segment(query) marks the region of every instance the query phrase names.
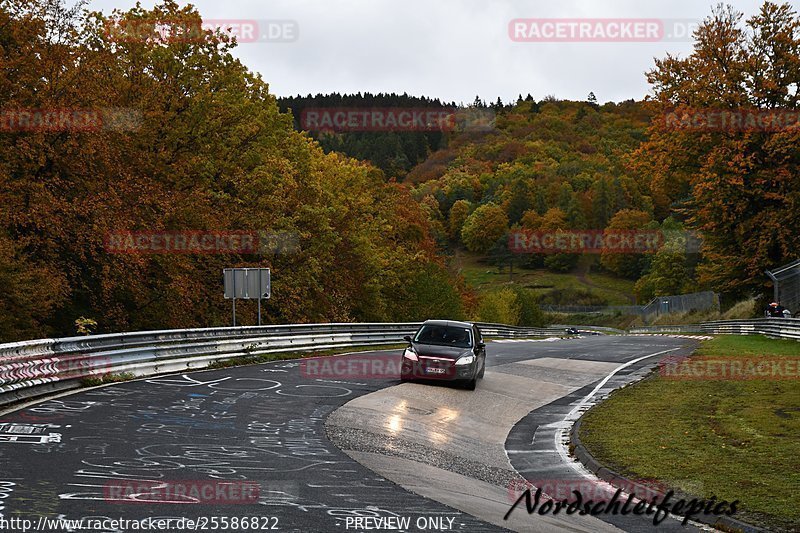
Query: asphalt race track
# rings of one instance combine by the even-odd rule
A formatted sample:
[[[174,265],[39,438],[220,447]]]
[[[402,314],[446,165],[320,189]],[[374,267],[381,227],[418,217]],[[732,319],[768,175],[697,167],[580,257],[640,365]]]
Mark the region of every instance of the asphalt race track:
[[[553,484],[584,480],[585,473],[560,451],[559,428],[590,393],[597,398],[652,368],[662,356],[690,353],[696,340],[668,337],[600,336],[545,342],[489,342],[486,376],[474,393],[443,384],[400,383],[395,378],[309,378],[297,360],[167,376],[106,386],[52,399],[0,416],[1,429],[15,437],[0,436],[0,519],[20,518],[41,525],[40,518],[101,519],[196,519],[191,529],[201,531],[536,531],[654,531],[650,517],[595,517],[529,515],[521,505],[506,522],[503,517],[526,480]],[[668,518],[657,530],[698,530]],[[387,351],[341,357],[386,357]],[[139,531],[129,524],[127,528],[110,528],[92,531]],[[596,392],[595,387],[613,372],[613,376]],[[40,531],[68,531],[53,525]],[[650,356],[621,369],[622,364]]]

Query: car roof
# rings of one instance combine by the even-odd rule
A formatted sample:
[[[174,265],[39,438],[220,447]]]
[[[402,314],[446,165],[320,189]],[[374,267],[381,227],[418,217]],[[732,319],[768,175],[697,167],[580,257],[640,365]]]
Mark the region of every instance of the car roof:
[[[456,321],[442,320],[426,320],[423,325],[434,325],[447,326],[460,327],[471,328],[474,324],[467,322]]]

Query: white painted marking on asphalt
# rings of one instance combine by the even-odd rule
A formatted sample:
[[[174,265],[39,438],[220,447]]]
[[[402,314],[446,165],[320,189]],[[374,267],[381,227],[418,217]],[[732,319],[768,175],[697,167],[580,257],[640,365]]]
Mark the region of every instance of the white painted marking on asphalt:
[[[577,420],[576,414],[585,406],[610,379],[620,371],[641,361],[653,357],[681,349],[679,348],[674,348],[662,351],[637,358],[621,365],[615,369],[602,380],[587,396],[582,399],[580,403],[569,412],[561,423],[547,425],[547,427],[553,427],[563,429],[571,426],[570,421]]]
[[[536,437],[538,433],[541,428],[539,425],[534,432],[534,434],[530,443],[530,445],[533,445],[535,441]]]
[[[557,450],[508,450],[507,453],[512,454],[530,454],[539,453],[543,454],[550,453],[558,453]]]
[[[569,439],[568,432],[574,422],[578,418],[577,414],[582,407],[587,404],[608,381],[621,370],[648,358],[660,355],[680,349],[675,348],[640,357],[619,366],[608,375],[574,408],[564,417],[563,421],[545,426],[557,429],[554,433],[554,446],[562,462],[570,466],[577,474],[598,484],[606,485],[612,493],[616,491],[616,487],[597,477],[586,469],[579,461],[573,461],[569,458],[567,447]],[[704,531],[714,531],[714,528],[689,519],[690,524]],[[682,517],[670,514],[669,517],[678,521],[682,521]],[[623,490],[621,494],[628,496],[627,492]]]
[[[534,343],[551,342],[555,342],[563,340],[561,337],[550,337],[543,339],[501,339],[493,341],[499,343]]]

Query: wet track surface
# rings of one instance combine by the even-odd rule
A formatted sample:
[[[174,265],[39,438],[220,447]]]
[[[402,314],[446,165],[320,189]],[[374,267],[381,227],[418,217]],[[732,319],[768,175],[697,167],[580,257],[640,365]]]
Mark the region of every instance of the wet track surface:
[[[360,531],[399,523],[372,519],[409,519],[408,531],[501,531],[502,519],[483,520],[470,515],[472,507],[428,493],[424,497],[408,490],[352,459],[360,453],[373,458],[393,455],[397,460],[389,465],[407,478],[416,475],[416,464],[425,465],[443,483],[459,483],[468,478],[506,492],[515,472],[496,457],[506,448],[514,468],[527,477],[569,475],[547,454],[520,454],[537,446],[536,430],[563,415],[565,409],[602,377],[606,369],[647,354],[693,345],[691,340],[660,337],[593,337],[552,342],[489,343],[486,380],[477,387],[485,392],[523,378],[547,391],[538,403],[524,404],[498,422],[485,455],[472,453],[468,428],[473,412],[492,407],[477,404],[472,393],[447,386],[401,385],[393,379],[317,379],[302,375],[297,360],[163,377],[114,385],[49,400],[0,417],[4,430],[15,437],[0,439],[0,513],[5,518],[25,518],[37,523],[40,517],[78,519],[91,517],[200,519],[195,530]],[[383,422],[362,427],[328,426],[341,434],[331,436],[349,453],[344,453],[329,440],[324,423],[340,407],[346,410],[370,398],[369,393],[391,393],[396,400],[420,401],[425,395],[451,410],[452,423],[433,417],[436,431],[412,431],[425,423],[424,414],[410,409],[391,422],[410,431],[394,434],[398,452],[387,451]],[[613,520],[607,527],[635,531],[653,528],[645,518],[638,522]],[[249,518],[248,526],[231,527],[232,518]],[[524,517],[531,530],[542,530],[535,517]],[[547,524],[546,530],[570,530],[567,524]],[[228,528],[221,527],[220,517],[228,517]],[[639,364],[620,374],[641,371]],[[134,530],[109,528],[100,531]]]

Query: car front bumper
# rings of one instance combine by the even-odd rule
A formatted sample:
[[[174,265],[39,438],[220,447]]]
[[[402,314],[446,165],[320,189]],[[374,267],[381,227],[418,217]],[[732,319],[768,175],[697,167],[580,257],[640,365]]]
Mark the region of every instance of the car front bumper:
[[[424,379],[454,381],[469,381],[475,378],[477,375],[479,360],[477,358],[473,363],[466,365],[456,365],[454,360],[450,360],[419,357],[419,361],[414,361],[407,358],[403,358],[401,374],[402,379]]]

